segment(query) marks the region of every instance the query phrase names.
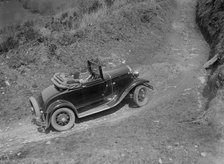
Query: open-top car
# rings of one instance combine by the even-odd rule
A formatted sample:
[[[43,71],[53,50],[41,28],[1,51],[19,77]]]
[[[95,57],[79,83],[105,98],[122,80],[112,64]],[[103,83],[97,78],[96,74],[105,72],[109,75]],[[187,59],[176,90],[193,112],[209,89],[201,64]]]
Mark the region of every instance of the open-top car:
[[[149,95],[150,89],[153,89],[148,80],[138,78],[139,73],[132,70],[129,66],[125,65],[119,67],[108,71],[100,64],[96,63],[92,61],[87,61],[87,65],[89,74],[85,79],[82,74],[75,72],[73,76],[62,73],[56,73],[52,79],[53,84],[47,88],[43,90],[37,98],[31,97],[29,99],[31,106],[32,113],[35,115],[36,123],[46,129],[51,126],[58,131],[64,131],[69,129],[73,127],[76,118],[80,118],[84,117],[100,112],[107,110],[119,104],[127,95],[131,94],[134,102],[138,108],[147,104],[149,100]]]

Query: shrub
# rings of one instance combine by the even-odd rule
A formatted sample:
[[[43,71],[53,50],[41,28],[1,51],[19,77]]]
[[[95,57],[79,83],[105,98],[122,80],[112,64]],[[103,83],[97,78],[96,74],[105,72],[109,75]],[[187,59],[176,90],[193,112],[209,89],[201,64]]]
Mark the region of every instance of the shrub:
[[[113,4],[115,0],[105,0],[105,3],[107,7],[111,7]]]
[[[22,52],[14,54],[9,58],[8,63],[7,63],[10,68],[17,69],[21,67],[22,65],[26,66],[32,63],[35,63],[36,59],[36,53],[31,51],[26,52],[28,53],[20,53]]]
[[[23,64],[20,57],[17,55],[15,55],[11,57],[8,62],[8,66],[11,68],[16,69],[18,68]]]
[[[68,13],[66,12],[67,13],[63,13],[61,16],[61,18],[62,20],[66,18],[67,16],[68,18]]]
[[[45,28],[47,28],[51,30],[52,30],[52,32],[56,31],[56,32],[69,30],[73,29],[77,29],[80,23],[80,19],[78,19],[82,16],[76,11],[68,11],[66,12],[65,12],[59,15],[53,16],[49,22],[45,25]]]
[[[27,27],[25,24],[17,34],[16,36],[20,41],[20,39],[24,39],[26,42],[35,40],[36,39],[39,37],[40,37],[40,35],[32,26],[28,25]]]
[[[81,30],[77,31],[73,36],[74,37],[76,41],[80,41],[82,39],[86,37],[86,35],[85,31]]]
[[[102,7],[102,3],[101,3],[97,0],[79,0],[78,2],[79,10],[80,10],[82,14],[88,13],[89,14],[97,10]]]
[[[94,2],[88,9],[88,14],[89,14],[96,11],[103,6],[102,5],[99,1],[94,1]]]
[[[78,15],[77,11],[75,11],[74,10],[73,15],[74,18],[78,17]]]
[[[19,41],[15,39],[16,38],[9,36],[11,37],[9,37],[4,41],[1,43],[0,48],[0,54],[2,54],[9,51],[11,49],[17,48],[19,45]]]
[[[49,54],[52,56],[56,56],[56,54],[57,46],[54,44],[50,44],[49,47]]]
[[[145,11],[141,14],[140,19],[142,23],[150,23],[154,16],[155,15],[157,14],[155,13],[154,12],[149,10],[150,11]]]
[[[53,21],[55,22],[52,22],[50,27],[52,31],[54,31],[58,32],[62,30],[63,28],[61,23],[57,21]]]
[[[68,33],[63,33],[61,37],[59,37],[58,41],[60,45],[66,46],[70,45],[75,42],[75,38],[71,35]]]
[[[8,27],[3,30],[2,31],[2,38],[4,38],[0,45],[0,54],[7,52],[12,49],[19,47],[19,45],[24,44],[22,43],[27,43],[27,42],[35,40],[41,37],[41,36],[38,31],[33,28],[33,26],[34,22],[30,21],[26,21],[23,25],[17,25]]]
[[[4,73],[2,72],[0,72],[0,89],[2,87],[6,87],[5,78],[4,77]]]

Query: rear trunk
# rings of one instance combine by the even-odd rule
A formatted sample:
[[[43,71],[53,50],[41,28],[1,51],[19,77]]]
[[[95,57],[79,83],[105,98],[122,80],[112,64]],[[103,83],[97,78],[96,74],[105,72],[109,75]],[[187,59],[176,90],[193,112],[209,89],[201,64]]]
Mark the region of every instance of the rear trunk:
[[[45,124],[44,111],[47,110],[43,108],[48,100],[49,99],[54,96],[58,94],[59,93],[60,93],[59,89],[58,89],[53,85],[52,85],[42,91],[36,98],[32,97],[29,98],[29,99],[31,106],[31,110],[35,118],[34,118],[37,125],[42,126],[42,125],[44,126]]]

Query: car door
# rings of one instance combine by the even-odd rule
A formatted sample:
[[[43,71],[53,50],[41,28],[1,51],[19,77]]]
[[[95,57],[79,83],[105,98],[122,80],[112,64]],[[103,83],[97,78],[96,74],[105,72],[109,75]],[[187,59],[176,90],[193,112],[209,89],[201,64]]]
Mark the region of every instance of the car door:
[[[108,101],[107,97],[112,95],[112,91],[111,80],[105,80],[100,78],[100,79],[95,80],[87,83],[83,85],[82,90],[82,96],[83,102],[82,106],[78,109],[78,112],[81,113],[92,108],[99,106],[106,103]]]
[[[124,74],[113,78],[112,80],[112,84],[113,90],[114,95],[120,96],[126,89],[131,83],[133,80],[130,75],[131,74]]]
[[[71,103],[77,108],[79,108],[79,106],[82,106],[83,102],[82,95],[82,91],[81,93],[82,88],[80,88],[82,87],[76,88],[66,91],[66,93],[62,94],[61,94],[55,98],[58,100],[63,100],[67,101]]]

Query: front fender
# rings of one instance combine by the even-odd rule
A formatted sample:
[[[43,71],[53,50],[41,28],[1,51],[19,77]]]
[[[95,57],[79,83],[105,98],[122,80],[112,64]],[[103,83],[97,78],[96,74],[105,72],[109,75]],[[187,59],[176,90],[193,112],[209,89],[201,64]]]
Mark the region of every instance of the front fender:
[[[149,80],[137,78],[137,79],[134,80],[128,88],[128,89],[132,89],[137,86],[139,85],[143,85],[153,90],[153,86],[149,84],[151,82]]]
[[[148,83],[150,82],[146,83],[143,83],[143,85],[151,89],[152,90],[154,90],[153,86]]]
[[[74,105],[71,103],[67,101],[63,100],[58,100],[54,102],[47,108],[46,113],[46,127],[44,128],[48,128],[50,125],[50,124],[49,120],[53,112],[59,108],[63,107],[67,107],[73,110],[73,111],[77,116],[77,111]]]
[[[149,83],[150,81],[149,80],[137,78],[137,79],[134,80],[126,89],[120,98],[120,100],[124,99],[130,91],[134,88],[139,85],[143,85],[153,90],[153,85],[152,87]]]

